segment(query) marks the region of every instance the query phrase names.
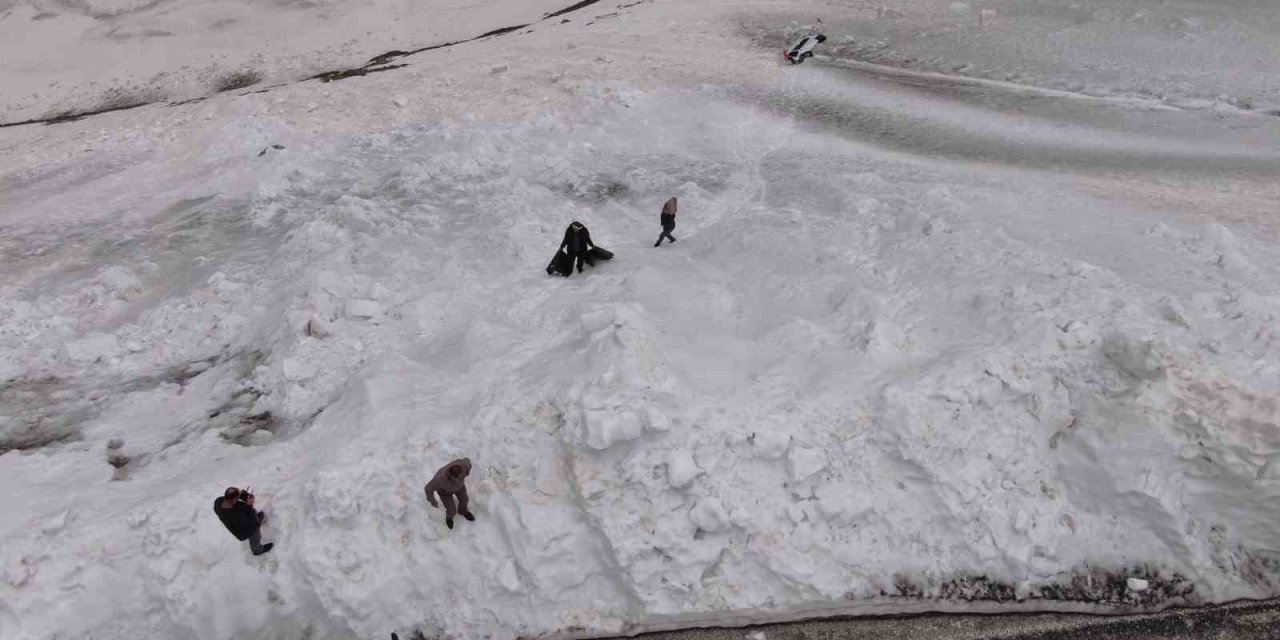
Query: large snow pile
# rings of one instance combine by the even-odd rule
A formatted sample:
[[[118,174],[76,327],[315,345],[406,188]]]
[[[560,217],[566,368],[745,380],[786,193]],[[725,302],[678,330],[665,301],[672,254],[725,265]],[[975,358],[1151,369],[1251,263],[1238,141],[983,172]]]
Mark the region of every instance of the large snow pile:
[[[1276,595],[1280,579],[1280,403],[1280,262],[1272,240],[1244,226],[1183,221],[1153,185],[1181,174],[1105,177],[1029,171],[887,151],[806,123],[782,106],[830,99],[829,75],[799,67],[795,78],[744,91],[703,87],[640,92],[625,82],[512,87],[486,66],[475,91],[440,97],[500,112],[501,100],[547,102],[532,119],[451,115],[390,125],[363,122],[413,85],[393,78],[361,79],[342,100],[370,93],[369,112],[316,111],[322,88],[202,106],[208,120],[166,110],[175,137],[207,147],[149,146],[146,121],[106,120],[123,130],[89,161],[74,152],[99,125],[88,121],[41,133],[12,134],[40,170],[6,164],[5,259],[12,274],[0,291],[0,510],[0,637],[379,637],[394,629],[461,638],[618,631],[675,616],[703,617],[929,599],[1103,600],[1142,605]],[[209,512],[225,486],[253,486],[267,512],[271,554],[254,559]],[[469,484],[476,519],[450,531],[420,493],[437,466],[463,455],[476,463]],[[565,280],[541,270],[574,218],[618,258]],[[673,194],[681,201],[676,243],[656,250],[658,208]],[[1071,143],[1095,151],[1135,142],[1084,132]],[[292,135],[285,149],[258,156],[262,142]],[[1039,145],[1061,132],[1024,122]],[[311,105],[277,118],[252,109],[283,108]],[[624,66],[637,84],[651,67]],[[755,61],[735,80],[760,78]],[[651,11],[645,29],[668,24]]]

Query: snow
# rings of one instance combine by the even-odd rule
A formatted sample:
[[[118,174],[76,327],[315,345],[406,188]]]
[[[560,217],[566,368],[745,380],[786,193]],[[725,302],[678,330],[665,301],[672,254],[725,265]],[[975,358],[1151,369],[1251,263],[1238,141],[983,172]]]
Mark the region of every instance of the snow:
[[[957,609],[979,605],[947,596],[979,577],[1011,586],[1015,598],[1051,609],[1050,587],[1109,570],[1142,606],[1277,595],[1280,506],[1280,262],[1274,216],[1277,120],[1258,114],[1070,91],[1097,46],[1116,59],[1132,47],[1104,20],[1067,28],[1035,2],[952,11],[945,0],[834,8],[818,3],[601,3],[516,33],[405,57],[406,68],[332,83],[310,82],[172,107],[155,106],[56,125],[0,129],[4,282],[0,287],[0,443],[0,638],[384,637],[388,631],[465,638],[636,631],[675,620],[757,619],[814,610],[888,613],[913,607],[909,590]],[[118,68],[181,96],[201,94],[198,65],[260,69],[267,85],[333,66],[357,66],[379,52],[466,38],[562,8],[552,3],[430,1],[279,4],[90,2],[45,19],[27,2],[0,11],[7,119],[58,109],[106,90],[86,80]],[[940,52],[933,71],[959,66],[973,49],[977,16],[991,64],[1032,66],[1034,86],[872,66],[856,49],[894,20],[905,35],[892,46]],[[256,558],[221,527],[208,505],[227,485],[254,487],[274,551]],[[468,485],[477,519],[447,530],[420,490],[440,464],[465,455],[475,463]],[[565,280],[541,271],[574,218],[618,257]],[[836,60],[779,66],[775,48],[820,15]],[[1215,33],[1237,32],[1262,62],[1276,50],[1251,4],[1216,12]],[[1199,57],[1182,96],[1218,91],[1240,56]],[[680,197],[679,242],[654,249],[658,209],[671,194]],[[1198,16],[1196,7],[1142,2],[1140,26]],[[1166,37],[1149,34],[1142,64],[1168,53]],[[1169,80],[1155,63],[1129,72],[1134,83]],[[1195,584],[1192,596],[1170,596],[1181,579]],[[1188,36],[1193,54],[1214,45]],[[699,41],[701,56],[671,42]]]
[[[91,362],[110,357],[120,349],[115,336],[99,333],[93,333],[82,339],[67,343],[66,348],[67,354],[72,360],[80,362]]]
[[[701,530],[710,533],[715,533],[725,530],[728,518],[721,505],[716,499],[703,499],[698,501],[689,513],[689,517],[692,523]]]
[[[382,313],[381,307],[375,300],[350,300],[345,303],[345,312],[348,317],[358,319],[370,319],[376,317]]]
[[[698,466],[691,451],[683,449],[677,449],[669,453],[667,460],[667,470],[668,480],[671,486],[678,489],[685,488],[698,476],[702,474],[702,470]]]

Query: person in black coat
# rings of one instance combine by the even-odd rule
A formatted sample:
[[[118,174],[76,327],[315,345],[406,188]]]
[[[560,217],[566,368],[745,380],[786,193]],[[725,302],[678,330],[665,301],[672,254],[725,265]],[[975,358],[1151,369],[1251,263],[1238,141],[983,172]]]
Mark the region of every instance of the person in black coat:
[[[260,528],[266,517],[264,513],[254,510],[254,496],[247,491],[242,491],[234,487],[225,489],[223,497],[215,499],[214,511],[226,528],[240,541],[248,539],[254,556],[265,554],[273,548],[273,543],[262,544]]]
[[[576,268],[580,274],[583,270],[583,264],[590,259],[590,253],[595,247],[591,239],[589,231],[581,222],[573,221],[567,229],[560,250],[566,250],[572,262],[576,262]],[[571,271],[564,274],[566,278],[570,275]]]
[[[671,234],[675,227],[675,221],[677,209],[677,197],[671,197],[663,206],[660,216],[660,223],[662,228],[662,232],[654,246],[656,247],[660,246],[664,238],[669,239],[673,244],[676,240]]]

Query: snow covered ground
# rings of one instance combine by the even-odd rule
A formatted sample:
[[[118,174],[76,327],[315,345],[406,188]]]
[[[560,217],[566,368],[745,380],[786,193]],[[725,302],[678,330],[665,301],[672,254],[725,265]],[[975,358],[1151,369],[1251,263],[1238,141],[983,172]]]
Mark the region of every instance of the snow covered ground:
[[[1213,601],[1280,594],[1280,261],[1274,205],[1280,119],[1213,98],[1242,56],[1270,60],[1278,40],[1260,35],[1262,3],[1218,3],[1207,52],[1234,36],[1232,55],[1203,56],[1182,97],[1073,90],[1091,52],[1141,49],[1113,22],[1062,27],[1042,2],[979,3],[982,40],[919,37],[930,23],[963,25],[974,7],[920,0],[854,8],[807,2],[620,2],[608,0],[503,36],[405,57],[404,68],[332,83],[310,82],[172,107],[158,104],[63,124],[0,129],[0,252],[0,511],[0,638],[371,638],[395,630],[461,638],[608,633],[679,620],[840,609],[884,612],[1016,597],[1041,608]],[[5,64],[30,66],[2,86],[10,120],[78,106],[111,50],[133,74],[173,73],[205,55],[247,56],[273,83],[535,19],[561,5],[514,3],[174,3],[57,3],[99,18],[63,15],[26,23],[41,4],[0,2]],[[1031,86],[871,67],[855,44],[896,23],[906,54],[926,45],[959,65],[980,51],[1001,65],[1035,65]],[[464,454],[476,463],[469,485],[478,520],[449,532],[420,489],[439,465]],[[276,550],[256,559],[209,512],[226,485],[254,487]],[[549,279],[542,270],[571,219],[619,256],[579,277]],[[838,59],[779,66],[780,43],[812,24],[827,31]],[[669,195],[680,197],[679,242],[655,250],[658,211]],[[1132,3],[1147,26],[1201,15],[1178,3]],[[1107,72],[1138,82],[1169,74],[1157,57]],[[39,68],[41,46],[84,45],[82,55]],[[102,35],[115,28],[172,30],[116,45]],[[1097,16],[1120,10],[1115,2],[1077,5]],[[67,88],[49,95],[23,92],[57,80]],[[241,22],[212,26],[235,9]]]

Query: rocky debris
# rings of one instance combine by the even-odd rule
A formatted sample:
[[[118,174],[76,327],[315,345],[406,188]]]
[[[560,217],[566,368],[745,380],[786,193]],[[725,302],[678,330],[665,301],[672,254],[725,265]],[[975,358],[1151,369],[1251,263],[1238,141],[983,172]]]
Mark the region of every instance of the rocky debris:
[[[1154,571],[1145,567],[1117,570],[1108,570],[1086,567],[1075,570],[1067,581],[1045,583],[1021,582],[1013,584],[978,575],[961,575],[936,584],[927,577],[914,579],[904,574],[895,575],[892,591],[882,588],[881,596],[927,600],[1006,602],[1010,601],[1041,600],[1064,602],[1083,602],[1106,605],[1136,607],[1153,607],[1176,602],[1197,605],[1194,582],[1170,570]]]

